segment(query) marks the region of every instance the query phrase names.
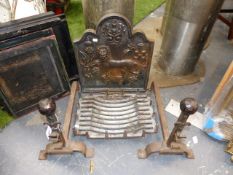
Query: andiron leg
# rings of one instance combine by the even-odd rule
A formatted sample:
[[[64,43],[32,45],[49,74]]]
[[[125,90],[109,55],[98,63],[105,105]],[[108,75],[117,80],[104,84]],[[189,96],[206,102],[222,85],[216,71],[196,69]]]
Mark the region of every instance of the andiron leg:
[[[61,131],[60,127],[60,123],[57,120],[57,118],[55,112],[56,106],[55,102],[51,99],[44,99],[39,102],[39,111],[41,114],[46,116],[48,123],[47,123],[49,127],[50,127],[52,131],[49,137],[52,142],[47,145],[45,149],[46,150],[41,150],[39,154],[39,160],[46,160],[48,155],[59,154],[71,154],[74,152],[78,152],[82,153],[85,157],[92,157],[94,154],[94,150],[87,147],[85,143],[82,142],[72,141],[69,138],[70,125],[72,117],[72,113],[76,94],[76,92],[78,88],[78,84],[77,82],[73,82],[71,88],[70,96],[66,111],[63,129]]]
[[[174,127],[172,131],[169,136],[169,134],[168,127],[163,105],[159,89],[153,81],[152,85],[156,98],[158,112],[159,114],[163,137],[163,141],[162,143],[156,142],[149,144],[144,148],[138,150],[138,157],[142,159],[146,158],[153,153],[166,154],[185,154],[187,158],[193,159],[194,157],[193,151],[190,149],[183,143],[181,141],[182,138],[180,134],[181,134],[185,126],[189,125],[191,124],[187,122],[189,115],[193,114],[197,111],[198,107],[198,105],[196,101],[192,98],[186,98],[181,101],[180,105],[181,113],[178,119],[174,125]]]

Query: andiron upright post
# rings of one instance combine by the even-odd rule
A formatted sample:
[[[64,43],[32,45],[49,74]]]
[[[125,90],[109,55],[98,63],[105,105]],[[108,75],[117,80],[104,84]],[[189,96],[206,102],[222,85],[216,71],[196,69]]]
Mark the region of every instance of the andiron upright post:
[[[147,158],[150,154],[158,152],[160,154],[185,154],[187,158],[193,159],[194,155],[191,149],[187,148],[187,147],[183,142],[182,144],[182,139],[186,137],[184,137],[180,136],[185,126],[190,125],[187,121],[190,115],[195,113],[198,109],[198,105],[196,101],[192,98],[186,98],[181,101],[180,104],[181,113],[177,121],[175,122],[174,127],[172,131],[169,136],[169,134],[168,127],[163,105],[161,98],[159,89],[153,81],[152,86],[153,90],[154,89],[156,97],[157,107],[160,119],[163,137],[163,141],[162,143],[154,142],[150,144],[148,144],[145,148],[141,149],[138,150],[138,157],[144,159],[142,158]]]
[[[48,144],[44,150],[41,150],[39,156],[39,160],[45,160],[47,159],[47,155],[52,154],[70,154],[74,152],[80,152],[86,157],[92,157],[94,153],[94,150],[92,149],[87,148],[86,144],[82,142],[74,141],[70,140],[69,137],[70,125],[72,117],[72,113],[76,95],[76,92],[78,88],[78,84],[75,80],[71,85],[70,99],[69,99],[65,115],[63,127],[61,130],[61,123],[59,123],[57,117],[55,113],[56,109],[56,105],[54,101],[51,99],[44,99],[39,102],[39,111],[41,114],[46,116],[47,120],[48,123],[46,123],[51,129],[51,131],[49,135],[49,140],[52,142]]]

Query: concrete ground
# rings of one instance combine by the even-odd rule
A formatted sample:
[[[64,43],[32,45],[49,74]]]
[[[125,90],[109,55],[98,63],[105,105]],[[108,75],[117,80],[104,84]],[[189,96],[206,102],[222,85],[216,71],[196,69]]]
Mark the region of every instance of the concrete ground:
[[[193,126],[185,129],[185,133],[190,146],[193,150],[195,155],[195,160],[186,159],[184,156],[160,155],[155,154],[144,160],[139,160],[136,155],[137,149],[141,148],[152,141],[161,140],[161,133],[149,135],[143,138],[132,139],[102,140],[93,140],[82,137],[73,137],[74,140],[81,140],[87,143],[88,147],[95,147],[95,157],[90,159],[85,159],[81,154],[48,156],[48,160],[42,161],[38,161],[38,156],[39,150],[44,148],[47,143],[45,132],[45,127],[43,126],[38,112],[33,112],[14,121],[0,133],[0,175],[49,175],[53,174],[60,175],[86,175],[91,174],[90,169],[90,162],[92,159],[94,166],[93,175],[149,175],[153,174],[160,175],[215,175],[219,174],[224,175],[233,175],[233,165],[230,161],[230,155],[224,152],[226,145],[210,138],[201,130]],[[182,86],[171,88],[166,88],[161,90],[165,106],[172,99],[179,101],[186,97],[195,97],[200,105],[199,112],[203,113],[204,108],[222,77],[232,59],[233,53],[233,46],[231,42],[227,40],[227,27],[219,21],[217,21],[212,32],[210,45],[202,54],[201,58],[204,62],[206,67],[206,74],[203,81],[192,85]],[[67,102],[67,97],[57,102],[59,116],[63,116]],[[170,130],[176,118],[167,112]],[[163,11],[163,6],[150,15],[154,16],[161,16]],[[192,139],[195,135],[198,139],[198,143],[194,143]]]

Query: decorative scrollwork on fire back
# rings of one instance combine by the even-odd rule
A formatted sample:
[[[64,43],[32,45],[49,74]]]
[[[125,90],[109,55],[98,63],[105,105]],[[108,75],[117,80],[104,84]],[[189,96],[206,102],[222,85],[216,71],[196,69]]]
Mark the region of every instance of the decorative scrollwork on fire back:
[[[122,23],[119,19],[114,19],[112,20],[113,21],[107,22],[102,26],[102,30],[101,28],[103,34],[106,39],[107,42],[111,44],[116,44],[120,43],[124,34],[127,30],[127,29],[126,25]]]
[[[80,58],[79,62],[82,67],[84,74],[85,77],[88,78],[93,78],[93,74],[96,72],[98,72],[98,66],[99,68],[98,60],[95,59],[95,54],[96,54],[93,42],[92,42],[90,37],[88,37],[86,41],[84,43],[85,46],[84,49],[79,51],[79,58]]]
[[[79,68],[81,83],[86,87],[90,87],[94,88],[99,87],[129,87],[133,86],[145,88],[148,79],[148,75],[151,61],[153,44],[146,39],[145,35],[141,33],[137,33],[132,35],[130,26],[126,19],[122,17],[118,16],[109,16],[111,17],[104,18],[97,27],[96,34],[92,32],[86,32],[80,41],[75,43],[77,59]]]

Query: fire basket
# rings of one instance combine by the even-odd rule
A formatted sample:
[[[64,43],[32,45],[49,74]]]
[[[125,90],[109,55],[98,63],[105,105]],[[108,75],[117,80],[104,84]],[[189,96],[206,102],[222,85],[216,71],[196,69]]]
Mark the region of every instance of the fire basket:
[[[143,33],[136,33],[132,34],[132,28],[128,20],[124,17],[118,14],[112,14],[102,18],[97,26],[96,31],[92,30],[86,31],[80,41],[75,42],[74,45],[80,79],[80,87],[76,82],[72,82],[71,95],[67,108],[63,129],[57,129],[60,125],[54,117],[55,127],[51,121],[55,107],[44,110],[44,106],[50,101],[51,107],[56,104],[47,99],[38,104],[42,104],[39,109],[42,114],[47,116],[48,124],[54,131],[56,140],[46,146],[46,149],[41,151],[39,159],[45,160],[48,154],[66,154],[74,152],[81,152],[84,156],[89,157],[93,156],[93,150],[87,147],[85,143],[81,142],[74,142],[69,139],[69,133],[73,108],[76,103],[77,107],[77,112],[74,130],[74,135],[85,135],[90,138],[128,138],[139,137],[149,133],[155,133],[158,129],[158,125],[156,121],[157,111],[159,117],[163,135],[163,139],[162,143],[153,142],[144,148],[138,150],[138,158],[147,158],[151,153],[170,154],[184,154],[189,158],[194,158],[192,151],[183,144],[181,133],[184,127],[189,124],[187,120],[189,116],[197,111],[197,104],[195,100],[191,98],[187,98],[182,101],[180,106],[182,112],[173,129],[170,135],[162,101],[159,89],[154,81],[150,90],[146,90],[152,57],[153,43],[149,42]],[[78,91],[78,97],[75,102],[76,91]],[[54,139],[54,133],[49,137]]]
[[[153,43],[149,42],[143,33],[138,33],[132,34],[130,22],[124,17],[117,14],[111,14],[111,16],[104,16],[100,21],[97,27],[96,31],[88,31],[83,35],[82,39],[74,44],[77,61],[80,77],[81,90],[79,92],[77,119],[75,127],[75,134],[80,135],[86,135],[90,138],[108,138],[137,137],[142,136],[146,133],[153,133],[157,131],[157,126],[155,118],[154,99],[154,94],[146,89],[149,73],[152,54]]]

